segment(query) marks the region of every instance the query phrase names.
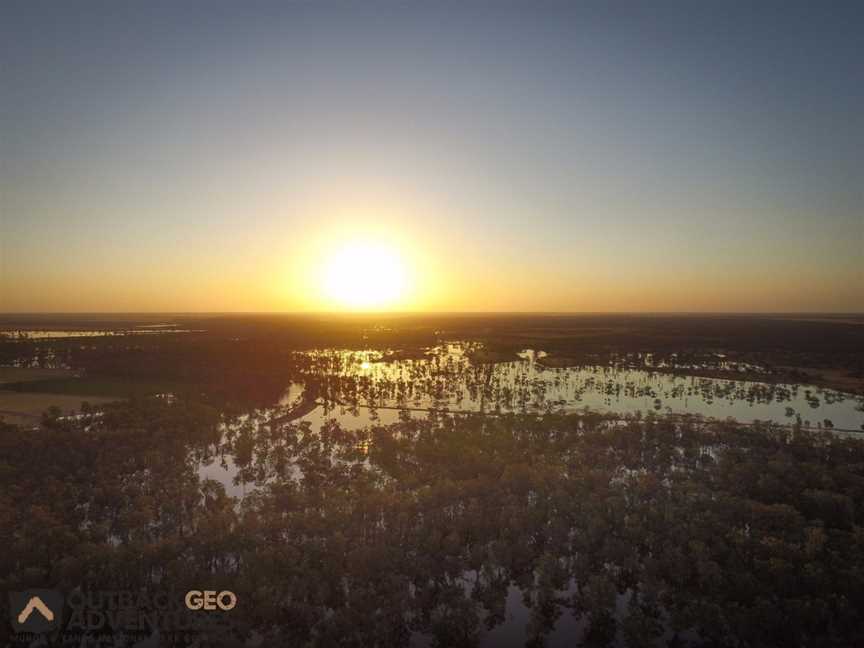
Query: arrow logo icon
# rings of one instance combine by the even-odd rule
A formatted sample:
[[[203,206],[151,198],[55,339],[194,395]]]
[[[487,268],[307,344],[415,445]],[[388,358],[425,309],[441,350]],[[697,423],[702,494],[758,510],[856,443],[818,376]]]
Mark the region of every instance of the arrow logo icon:
[[[30,616],[34,611],[38,611],[48,622],[53,622],[54,618],[54,612],[37,596],[32,596],[25,607],[18,616],[18,623],[22,624],[26,623]]]
[[[32,589],[25,591],[9,592],[9,618],[14,632],[21,632],[44,633],[53,631],[61,627],[64,607],[64,596],[58,591],[43,589]]]

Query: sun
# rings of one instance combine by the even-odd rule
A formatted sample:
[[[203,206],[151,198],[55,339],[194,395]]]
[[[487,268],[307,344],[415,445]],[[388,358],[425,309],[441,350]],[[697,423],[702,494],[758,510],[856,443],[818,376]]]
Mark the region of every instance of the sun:
[[[364,241],[353,241],[343,245],[332,252],[324,263],[323,290],[326,297],[332,304],[351,309],[375,309],[391,306],[403,297],[407,284],[407,274],[403,260],[396,249],[383,243]]]

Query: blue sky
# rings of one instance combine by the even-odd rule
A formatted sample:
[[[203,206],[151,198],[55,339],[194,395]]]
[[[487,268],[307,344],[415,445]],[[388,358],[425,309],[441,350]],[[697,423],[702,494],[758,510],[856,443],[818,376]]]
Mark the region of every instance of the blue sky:
[[[445,310],[864,311],[864,10],[860,3],[363,3],[186,3],[5,2],[0,10],[0,156],[0,310],[301,310],[322,308],[311,269],[334,237],[359,235],[388,238],[415,267],[414,295],[394,308]]]

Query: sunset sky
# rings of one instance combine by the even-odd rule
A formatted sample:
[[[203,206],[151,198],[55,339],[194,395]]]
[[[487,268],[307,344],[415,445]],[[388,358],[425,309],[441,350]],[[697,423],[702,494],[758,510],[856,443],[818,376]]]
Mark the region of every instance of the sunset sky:
[[[570,3],[48,2],[3,2],[0,15],[0,311],[293,311],[357,309],[481,311],[864,311],[864,4],[771,2],[640,3]]]

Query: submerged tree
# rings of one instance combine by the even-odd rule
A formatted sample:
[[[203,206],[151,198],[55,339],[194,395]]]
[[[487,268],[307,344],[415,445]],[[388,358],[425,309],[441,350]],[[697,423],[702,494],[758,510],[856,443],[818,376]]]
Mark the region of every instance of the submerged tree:
[[[205,582],[236,591],[243,604],[231,618],[239,638],[254,632],[268,645],[404,646],[419,632],[438,646],[475,646],[504,623],[515,592],[527,612],[524,639],[536,646],[564,626],[579,628],[571,640],[588,645],[663,645],[665,639],[708,645],[854,645],[864,640],[864,442],[769,425],[746,426],[657,416],[615,422],[597,414],[493,417],[440,415],[348,431],[332,421],[318,428],[257,414],[229,427],[215,410],[183,400],[173,403],[149,399],[116,405],[73,419],[47,415],[37,431],[0,425],[0,590],[44,586],[66,589],[182,588]],[[201,462],[231,456],[251,491],[241,502],[228,496],[221,484],[200,477]],[[228,645],[237,638],[224,636],[210,642]]]

